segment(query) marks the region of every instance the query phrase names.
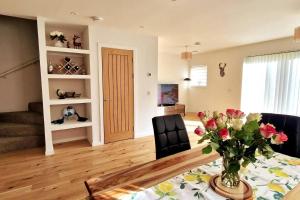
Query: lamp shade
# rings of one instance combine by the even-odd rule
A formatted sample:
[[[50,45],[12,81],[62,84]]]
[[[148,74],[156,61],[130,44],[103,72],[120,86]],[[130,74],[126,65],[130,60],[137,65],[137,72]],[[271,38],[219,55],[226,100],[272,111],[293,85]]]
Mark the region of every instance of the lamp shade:
[[[192,52],[184,51],[186,52],[182,52],[181,54],[181,58],[185,60],[191,60],[192,58]]]
[[[294,38],[296,42],[300,42],[300,27],[297,27],[296,29],[295,27]]]

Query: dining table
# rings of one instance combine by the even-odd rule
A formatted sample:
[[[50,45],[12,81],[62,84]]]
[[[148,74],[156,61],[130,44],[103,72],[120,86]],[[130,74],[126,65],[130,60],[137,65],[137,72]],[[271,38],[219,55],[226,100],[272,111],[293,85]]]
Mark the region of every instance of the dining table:
[[[228,199],[218,194],[209,186],[209,182],[213,175],[220,174],[222,169],[222,159],[216,151],[209,154],[202,154],[202,147],[193,147],[195,148],[166,157],[135,166],[99,177],[94,177],[84,182],[91,199],[143,200],[149,200],[168,199],[170,200],[191,199],[224,200]],[[275,152],[269,160],[260,155],[257,155],[257,160],[254,164],[250,164],[245,168],[241,168],[240,173],[241,178],[251,185],[253,193],[251,199],[264,200],[278,199],[300,200],[300,159]]]

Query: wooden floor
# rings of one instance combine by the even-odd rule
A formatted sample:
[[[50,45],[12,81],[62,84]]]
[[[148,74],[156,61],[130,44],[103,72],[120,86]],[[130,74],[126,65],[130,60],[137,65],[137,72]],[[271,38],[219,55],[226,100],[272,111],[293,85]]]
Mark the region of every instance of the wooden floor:
[[[86,199],[88,193],[84,185],[84,181],[93,177],[97,177],[129,167],[151,161],[155,159],[155,153],[154,138],[151,136],[130,140],[126,140],[97,147],[92,148],[86,141],[80,141],[62,144],[55,146],[55,155],[51,156],[44,156],[44,149],[34,149],[4,154],[0,155],[0,199],[19,199],[23,200],[32,199],[71,199]],[[199,125],[194,116],[188,116],[185,121],[188,131],[192,132],[195,126]],[[198,137],[191,132],[189,135],[192,147],[197,146]]]

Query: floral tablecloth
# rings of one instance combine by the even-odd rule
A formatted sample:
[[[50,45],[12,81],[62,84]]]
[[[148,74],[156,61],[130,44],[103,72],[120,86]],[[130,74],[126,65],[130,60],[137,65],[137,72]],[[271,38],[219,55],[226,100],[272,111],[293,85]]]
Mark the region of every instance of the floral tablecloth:
[[[275,153],[271,159],[267,159],[259,155],[257,162],[253,165],[251,164],[246,168],[241,168],[241,177],[251,185],[254,193],[254,199],[261,200],[277,199],[282,199],[284,195],[295,187],[300,181],[300,159],[295,158],[284,155],[283,154]],[[121,197],[122,200],[156,200],[160,199],[165,200],[178,200],[176,199],[185,200],[199,199],[216,200],[224,200],[225,198],[219,195],[209,188],[208,182],[209,182],[211,176],[221,172],[222,160],[220,159],[194,169],[183,174],[177,176],[145,190]]]

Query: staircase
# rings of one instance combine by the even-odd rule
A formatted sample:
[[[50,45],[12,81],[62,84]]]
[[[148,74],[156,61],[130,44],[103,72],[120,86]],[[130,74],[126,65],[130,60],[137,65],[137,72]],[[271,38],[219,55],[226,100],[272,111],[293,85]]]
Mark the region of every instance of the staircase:
[[[28,111],[14,112],[0,113],[0,153],[9,152],[11,151],[24,149],[42,146],[44,145],[44,136],[43,113],[42,102],[32,102],[34,103],[29,103],[28,107]]]

